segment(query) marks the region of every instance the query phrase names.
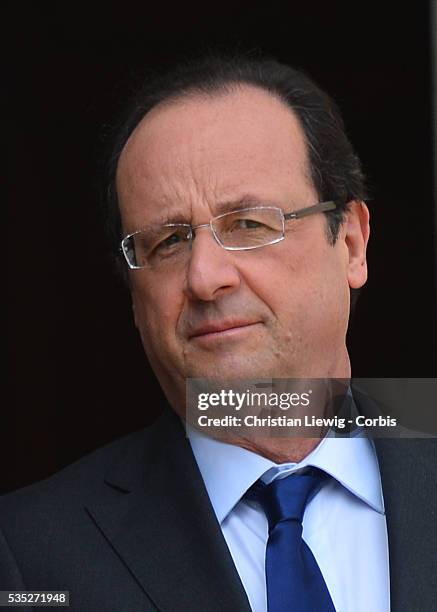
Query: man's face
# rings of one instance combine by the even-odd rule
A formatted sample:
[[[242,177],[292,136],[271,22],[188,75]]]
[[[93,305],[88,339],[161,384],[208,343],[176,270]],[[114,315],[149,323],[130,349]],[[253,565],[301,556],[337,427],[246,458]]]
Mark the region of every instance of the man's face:
[[[334,247],[328,243],[325,217],[321,214],[286,223],[286,238],[282,242],[250,251],[226,251],[215,241],[208,227],[198,229],[186,266],[162,270],[150,268],[129,271],[135,320],[147,356],[171,404],[179,404],[185,395],[185,378],[318,377],[348,377],[349,369],[345,340],[349,311],[349,286],[362,286],[366,278],[365,254],[367,219],[363,207],[355,203]],[[117,176],[117,185],[124,232],[130,233],[161,221],[203,224],[222,212],[244,207],[267,205],[279,207],[288,212],[318,203],[318,198],[311,181],[303,132],[293,113],[280,101],[263,90],[248,86],[212,97],[193,97],[157,107],[148,114],[134,131],[121,155]]]

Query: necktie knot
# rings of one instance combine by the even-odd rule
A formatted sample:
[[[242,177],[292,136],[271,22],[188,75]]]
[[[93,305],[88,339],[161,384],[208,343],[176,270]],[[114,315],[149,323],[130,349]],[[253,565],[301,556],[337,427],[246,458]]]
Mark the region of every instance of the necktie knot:
[[[259,502],[268,520],[270,532],[279,523],[283,521],[297,521],[301,524],[306,506],[309,501],[317,492],[328,475],[324,472],[316,468],[312,468],[304,473],[295,473],[283,478],[278,478],[267,485],[259,481],[249,490],[248,498]]]

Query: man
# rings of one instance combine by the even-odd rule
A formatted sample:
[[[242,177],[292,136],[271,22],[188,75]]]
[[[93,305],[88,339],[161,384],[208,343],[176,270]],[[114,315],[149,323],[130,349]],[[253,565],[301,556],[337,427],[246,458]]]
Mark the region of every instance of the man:
[[[72,610],[218,610],[334,610],[338,612],[437,610],[437,587],[433,567],[437,553],[437,530],[435,524],[436,449],[433,440],[372,440],[361,431],[352,439],[234,435],[222,442],[189,426],[187,440],[183,426],[187,379],[350,379],[351,371],[345,340],[350,308],[350,292],[365,284],[369,217],[359,162],[343,130],[341,119],[332,101],[302,74],[272,61],[214,58],[181,68],[144,88],[118,134],[110,164],[109,191],[115,245],[120,246],[132,298],[133,314],[145,351],[171,406],[153,426],[100,450],[44,482],[4,497],[0,503],[0,585],[1,589],[69,590]],[[273,518],[266,499],[274,491],[277,498],[274,514],[299,497],[295,489],[283,493],[285,487],[317,481],[301,504],[300,516]]]

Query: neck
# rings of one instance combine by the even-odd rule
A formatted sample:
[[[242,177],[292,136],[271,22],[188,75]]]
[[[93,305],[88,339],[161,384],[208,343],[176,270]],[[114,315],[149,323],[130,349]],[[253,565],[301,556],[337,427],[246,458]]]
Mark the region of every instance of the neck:
[[[300,424],[287,431],[282,430],[280,436],[275,434],[274,428],[262,426],[257,430],[253,427],[241,427],[237,429],[222,427],[219,432],[213,428],[201,428],[202,432],[213,437],[217,437],[220,441],[238,446],[267,458],[276,463],[297,463],[301,461],[316,448],[324,437],[329,426],[325,424],[307,426],[306,418],[334,417],[340,406],[338,400],[347,393],[351,374],[349,358],[345,346],[344,352],[331,367],[325,367],[322,372],[316,371],[308,377],[290,375],[289,379],[281,378],[279,382],[286,385],[284,391],[288,390],[287,383],[291,385],[293,391],[308,389],[308,383],[312,386],[311,403],[295,407],[288,413],[277,407],[273,409],[269,408],[270,416],[274,417],[283,416],[300,420]],[[168,398],[176,413],[197,429],[196,417],[197,411],[188,415],[185,403],[181,402],[179,393],[174,399],[167,393]],[[213,416],[213,407],[208,409],[208,416],[221,417],[223,408],[219,407]]]
[[[270,435],[254,435],[252,431],[247,435],[235,435],[232,431],[225,438],[220,437],[224,442],[231,443],[263,456],[276,463],[297,463],[301,461],[317,447],[327,432],[327,426],[306,428],[305,432],[300,437],[298,428],[293,427],[293,431],[288,436],[274,437]],[[346,350],[342,358],[338,360],[336,365],[329,369],[329,373],[319,378],[313,376],[311,380],[316,383],[314,386],[313,401],[309,408],[296,408],[294,414],[288,416],[299,416],[304,423],[305,415],[317,417],[331,417],[338,413],[340,405],[334,401],[348,392],[351,373],[349,357]],[[284,413],[276,411],[274,417]],[[326,380],[331,380],[330,384],[326,387]],[[321,382],[320,386],[317,385],[317,380]]]
[[[231,442],[245,449],[256,453],[278,464],[289,463],[297,463],[301,461],[316,448],[321,441],[321,438],[311,438],[275,439],[260,438],[251,440],[243,439]]]

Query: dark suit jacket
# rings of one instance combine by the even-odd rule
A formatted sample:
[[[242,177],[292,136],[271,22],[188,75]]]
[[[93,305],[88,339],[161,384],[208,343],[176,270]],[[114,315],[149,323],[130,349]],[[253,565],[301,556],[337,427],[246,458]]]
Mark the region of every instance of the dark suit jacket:
[[[165,612],[185,611],[208,612],[250,612],[248,601],[212,508],[188,441],[178,418],[168,409],[153,426],[100,449],[47,480],[0,498],[0,589],[70,590],[70,610],[84,612],[158,610]],[[394,612],[437,612],[437,440],[427,439],[375,440],[381,471],[389,537],[392,608]]]

